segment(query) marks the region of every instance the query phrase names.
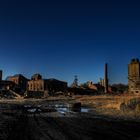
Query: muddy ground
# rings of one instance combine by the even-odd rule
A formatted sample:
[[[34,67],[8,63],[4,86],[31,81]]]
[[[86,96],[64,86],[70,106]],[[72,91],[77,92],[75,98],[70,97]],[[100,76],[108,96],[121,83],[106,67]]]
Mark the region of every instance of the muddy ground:
[[[44,111],[38,110],[40,111],[31,112],[27,111],[27,108],[25,108],[25,104],[27,107],[27,101],[24,103],[18,103],[12,102],[8,103],[4,102],[5,103],[0,103],[0,111],[1,109],[0,116],[1,116],[0,123],[0,140],[95,140],[109,139],[118,140],[135,140],[140,139],[140,132],[139,134],[140,126],[140,121],[132,120],[125,120],[114,118],[109,118],[111,117],[97,115],[94,111],[84,112],[72,112],[74,111],[66,112],[62,112],[51,110]],[[37,103],[37,104],[32,102],[31,107],[36,108],[40,107],[41,110],[41,104]],[[55,102],[51,102],[51,105],[57,103],[57,101]],[[46,106],[50,106],[48,102]]]

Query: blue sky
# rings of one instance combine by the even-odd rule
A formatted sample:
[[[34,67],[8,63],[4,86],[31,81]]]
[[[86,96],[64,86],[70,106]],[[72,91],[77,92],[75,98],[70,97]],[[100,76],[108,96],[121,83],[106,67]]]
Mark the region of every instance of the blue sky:
[[[38,1],[25,0],[23,1],[4,1],[0,2],[0,67],[4,72],[4,78],[17,73],[21,73],[30,78],[33,73],[41,73],[46,78],[56,78],[67,81],[70,83],[73,81],[74,75],[78,75],[80,83],[90,80],[97,82],[99,78],[104,76],[104,65],[107,61],[109,65],[109,75],[110,83],[127,83],[127,66],[131,58],[136,57],[140,58],[140,3],[137,1],[84,1],[45,1],[42,0]]]

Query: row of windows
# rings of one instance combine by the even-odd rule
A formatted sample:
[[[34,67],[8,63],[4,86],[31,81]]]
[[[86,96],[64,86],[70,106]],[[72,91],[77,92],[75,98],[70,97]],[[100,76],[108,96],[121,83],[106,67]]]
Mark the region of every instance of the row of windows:
[[[34,86],[38,85],[39,86],[44,84],[41,82],[29,82],[28,85]]]
[[[18,80],[13,80],[14,83],[18,84]]]
[[[33,88],[31,87],[43,88],[43,86],[41,85],[36,85],[32,84],[34,85],[30,84],[32,85],[28,85],[28,87]]]
[[[29,90],[35,90],[35,91],[39,90],[43,90],[43,88],[31,87],[33,88],[29,88]]]
[[[29,86],[28,84],[28,89],[31,90],[43,90],[43,86],[38,84],[34,85],[36,84],[30,84]]]

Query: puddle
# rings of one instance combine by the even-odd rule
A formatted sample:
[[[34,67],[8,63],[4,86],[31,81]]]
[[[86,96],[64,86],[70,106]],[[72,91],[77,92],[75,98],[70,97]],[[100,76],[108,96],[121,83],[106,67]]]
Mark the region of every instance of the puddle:
[[[38,110],[35,108],[33,109],[28,109],[27,111],[31,113],[34,113]]]
[[[91,110],[88,108],[84,107],[78,108],[74,108],[63,105],[55,105],[55,109],[59,112],[63,114],[65,113],[74,112],[85,113],[87,113]]]
[[[54,105],[48,105],[43,107],[43,106],[38,105],[37,107],[33,107],[30,105],[25,105],[24,107],[27,111],[27,112],[31,113],[35,113],[39,112],[37,113],[41,112],[39,113],[43,112],[41,113],[45,112],[43,113],[48,112],[58,112],[62,114],[70,113],[74,112],[72,113],[76,112],[74,113],[78,112],[76,113],[87,113],[91,110],[89,108],[83,107],[71,107],[71,105],[67,104],[56,104]]]
[[[84,113],[88,113],[90,110],[91,109],[85,108],[81,108],[81,112]]]

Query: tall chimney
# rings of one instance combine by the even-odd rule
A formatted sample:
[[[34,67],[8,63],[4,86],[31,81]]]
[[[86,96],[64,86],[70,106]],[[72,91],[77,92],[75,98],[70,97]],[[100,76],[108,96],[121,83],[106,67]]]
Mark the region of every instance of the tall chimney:
[[[0,70],[0,81],[2,81],[2,70]]]
[[[105,93],[108,93],[108,64],[106,62],[105,67]]]

